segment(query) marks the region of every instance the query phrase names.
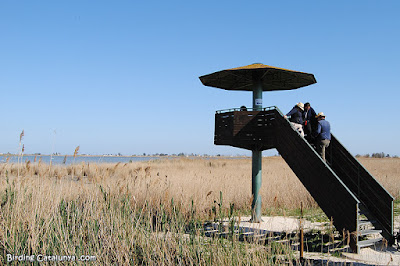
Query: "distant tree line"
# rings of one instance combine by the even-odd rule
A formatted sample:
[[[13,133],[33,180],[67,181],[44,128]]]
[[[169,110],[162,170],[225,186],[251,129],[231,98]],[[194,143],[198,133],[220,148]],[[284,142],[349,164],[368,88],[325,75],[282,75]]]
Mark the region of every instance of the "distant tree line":
[[[396,155],[390,156],[390,154],[386,154],[383,152],[379,152],[381,153],[372,153],[371,155],[369,154],[362,155],[358,154],[354,157],[374,158],[400,158]]]

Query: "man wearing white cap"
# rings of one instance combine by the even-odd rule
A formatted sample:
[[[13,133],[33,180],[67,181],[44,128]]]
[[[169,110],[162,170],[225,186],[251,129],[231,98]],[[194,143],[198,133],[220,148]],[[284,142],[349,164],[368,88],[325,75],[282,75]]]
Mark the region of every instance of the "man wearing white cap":
[[[325,120],[325,116],[323,112],[319,112],[315,117],[317,118],[318,123],[315,135],[317,139],[316,145],[317,143],[317,151],[320,155],[324,161],[326,161],[325,156],[325,151],[328,146],[329,146],[331,138],[330,129],[330,124],[329,122]]]
[[[303,118],[304,104],[300,102],[293,107],[291,111],[284,116],[284,118],[288,118],[286,117],[290,116],[289,120],[291,123],[291,124],[302,137],[304,137],[303,122]]]

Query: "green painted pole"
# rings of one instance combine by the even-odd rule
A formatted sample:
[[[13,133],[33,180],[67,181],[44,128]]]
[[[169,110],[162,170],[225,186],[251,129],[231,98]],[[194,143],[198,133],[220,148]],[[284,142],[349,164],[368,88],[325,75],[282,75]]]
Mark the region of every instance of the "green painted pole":
[[[251,217],[252,222],[261,222],[261,196],[259,195],[259,191],[261,187],[262,179],[262,172],[261,168],[262,158],[261,151],[256,150],[252,150],[252,193],[253,197],[252,208],[252,219]]]
[[[253,198],[252,205],[252,216],[251,221],[257,223],[261,222],[261,196],[259,195],[259,191],[261,187],[262,181],[262,151],[253,148],[252,153],[252,194]],[[262,110],[262,86],[261,82],[257,82],[253,90],[253,110],[258,111]]]

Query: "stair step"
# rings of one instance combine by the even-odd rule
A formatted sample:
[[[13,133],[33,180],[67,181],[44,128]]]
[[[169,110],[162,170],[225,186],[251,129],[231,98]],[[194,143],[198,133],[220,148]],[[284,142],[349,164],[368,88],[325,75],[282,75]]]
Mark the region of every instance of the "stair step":
[[[359,231],[359,235],[362,236],[373,234],[381,233],[382,231],[383,230],[371,229],[367,229],[365,230],[361,230]]]
[[[358,245],[359,248],[367,247],[373,245],[378,242],[382,240],[383,238],[384,237],[380,237],[378,238],[371,239],[360,241],[359,241],[357,245]]]
[[[376,220],[359,220],[358,223],[359,226],[373,226],[374,223],[376,223]]]

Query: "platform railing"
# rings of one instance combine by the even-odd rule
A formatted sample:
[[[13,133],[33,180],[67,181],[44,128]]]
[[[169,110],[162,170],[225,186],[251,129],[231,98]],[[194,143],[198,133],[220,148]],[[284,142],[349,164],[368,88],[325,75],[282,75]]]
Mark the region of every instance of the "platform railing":
[[[216,114],[220,114],[225,113],[239,111],[268,111],[276,109],[279,110],[276,106],[271,106],[269,107],[263,107],[262,109],[248,108],[244,109],[240,108],[234,108],[219,110],[216,111]]]
[[[246,109],[238,108],[232,108],[216,111],[215,116],[215,126],[214,143],[217,145],[229,145],[235,147],[251,150],[255,149],[260,150],[272,149],[275,142],[275,136],[273,124],[273,119],[274,121],[276,106],[272,106],[270,107],[265,107],[258,110],[251,108]]]

